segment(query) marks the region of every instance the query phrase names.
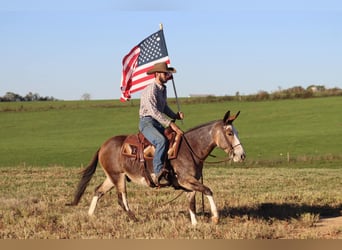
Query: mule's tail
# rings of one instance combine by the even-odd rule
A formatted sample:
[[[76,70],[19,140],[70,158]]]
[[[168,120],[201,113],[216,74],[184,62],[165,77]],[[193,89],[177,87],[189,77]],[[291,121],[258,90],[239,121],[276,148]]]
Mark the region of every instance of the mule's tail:
[[[81,172],[82,176],[80,181],[79,181],[77,189],[74,195],[74,201],[65,205],[72,206],[76,206],[79,202],[86,189],[87,186],[96,170],[98,162],[99,149],[98,149],[91,162],[86,169],[85,169]]]

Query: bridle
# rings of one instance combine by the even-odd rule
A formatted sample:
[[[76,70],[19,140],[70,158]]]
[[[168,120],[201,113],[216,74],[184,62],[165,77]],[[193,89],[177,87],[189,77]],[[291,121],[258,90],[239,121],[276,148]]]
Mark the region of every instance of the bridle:
[[[230,157],[231,152],[234,151],[234,148],[241,145],[241,143],[239,143],[237,144],[233,146],[232,145],[228,152],[228,156],[222,160],[216,161],[206,162],[206,164],[217,164],[227,162],[233,161],[232,160]],[[208,155],[215,158],[217,156],[210,154]]]
[[[240,143],[237,144],[233,146],[231,145],[229,151],[228,152],[228,157],[227,157],[222,160],[211,162],[206,162],[206,164],[217,164],[227,162],[232,160],[230,157],[232,151],[234,151],[234,148],[239,146],[242,144]],[[184,140],[187,147],[190,151],[192,155],[198,159],[199,161],[203,163],[205,160],[205,158],[203,157],[198,156],[193,150],[184,133],[182,136],[182,137]],[[230,145],[230,144],[227,139],[225,135],[224,139],[225,138],[227,145]],[[216,156],[209,154],[209,156],[213,157],[217,157]]]

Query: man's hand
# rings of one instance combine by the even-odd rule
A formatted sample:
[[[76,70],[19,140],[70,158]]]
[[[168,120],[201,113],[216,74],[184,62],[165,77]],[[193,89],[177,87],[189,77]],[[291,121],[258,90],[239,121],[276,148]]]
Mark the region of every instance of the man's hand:
[[[179,120],[183,120],[184,118],[184,113],[182,112],[177,112],[177,119]]]
[[[184,132],[173,122],[172,123],[171,121],[170,126],[177,134],[182,135],[183,135]]]

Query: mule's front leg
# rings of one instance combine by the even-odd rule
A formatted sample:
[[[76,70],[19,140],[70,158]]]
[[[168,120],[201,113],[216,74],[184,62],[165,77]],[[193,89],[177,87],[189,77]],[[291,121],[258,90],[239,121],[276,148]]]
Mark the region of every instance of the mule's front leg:
[[[216,224],[218,224],[219,220],[219,216],[216,205],[213,198],[212,194],[210,195],[206,195],[207,199],[208,198],[210,205],[212,216],[211,218],[213,223]]]
[[[213,199],[213,194],[211,190],[206,186],[202,184],[196,179],[194,177],[190,177],[190,178],[179,179],[179,184],[189,190],[194,190],[189,194],[190,204],[190,215],[191,217],[192,223],[194,226],[197,222],[195,218],[195,211],[191,206],[195,206],[191,204],[195,202],[195,197],[191,197],[193,196],[196,194],[191,194],[196,192],[197,191],[202,193],[208,198],[210,205],[212,216],[212,223],[217,224],[219,220],[219,216],[216,205]]]

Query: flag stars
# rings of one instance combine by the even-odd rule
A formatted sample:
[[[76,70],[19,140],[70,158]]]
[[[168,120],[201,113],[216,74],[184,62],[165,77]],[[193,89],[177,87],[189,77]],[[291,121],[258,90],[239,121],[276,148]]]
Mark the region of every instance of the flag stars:
[[[139,56],[138,63],[140,65],[156,60],[166,55],[168,53],[163,53],[161,42],[162,42],[161,38],[156,34],[144,40],[140,45],[141,51]]]

